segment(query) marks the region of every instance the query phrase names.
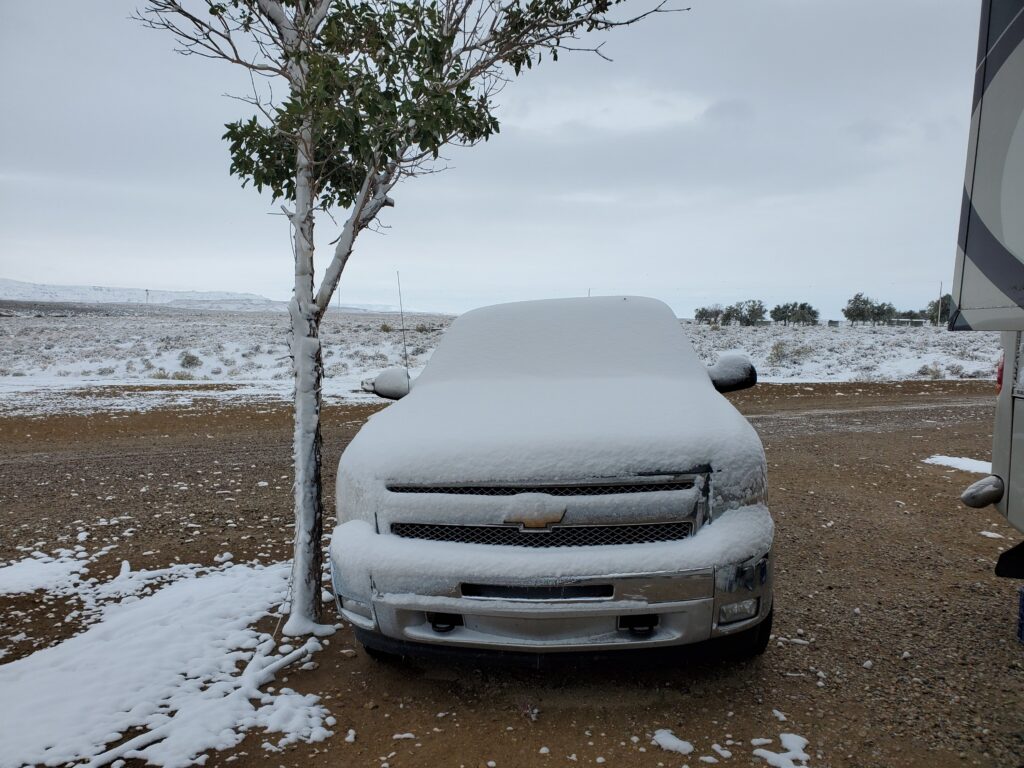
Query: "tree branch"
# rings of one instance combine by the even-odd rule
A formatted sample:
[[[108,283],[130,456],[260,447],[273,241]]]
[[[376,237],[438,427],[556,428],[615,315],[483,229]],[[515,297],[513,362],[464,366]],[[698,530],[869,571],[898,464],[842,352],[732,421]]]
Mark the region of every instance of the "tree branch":
[[[376,175],[371,169],[366,175],[354,202],[349,216],[344,225],[335,247],[334,255],[326,270],[315,300],[316,311],[320,317],[325,313],[352,251],[355,239],[365,225],[361,223],[364,209],[371,196]]]
[[[236,36],[246,34],[244,21],[222,14],[210,14],[210,20],[204,19],[188,10],[177,0],[147,0],[146,9],[132,14],[131,18],[141,23],[144,27],[170,32],[181,44],[180,53],[218,59],[243,66],[252,72],[270,76],[282,76],[286,74],[282,64],[269,55],[263,46],[257,45],[261,59],[248,58],[241,53]],[[212,0],[205,0],[208,9],[212,8]]]

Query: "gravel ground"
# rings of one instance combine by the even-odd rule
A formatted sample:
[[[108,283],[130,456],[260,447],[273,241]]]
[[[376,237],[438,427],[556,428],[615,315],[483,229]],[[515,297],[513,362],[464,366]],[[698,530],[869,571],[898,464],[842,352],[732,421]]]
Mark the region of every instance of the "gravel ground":
[[[992,510],[967,510],[956,496],[975,476],[920,462],[933,454],[988,458],[994,401],[990,383],[910,382],[899,384],[767,385],[733,397],[762,435],[768,455],[773,513],[777,519],[776,637],[763,658],[743,664],[720,658],[711,650],[609,661],[557,660],[540,669],[448,663],[377,664],[359,650],[347,628],[332,637],[315,670],[290,674],[289,687],[322,695],[338,722],[333,740],[269,754],[255,734],[230,753],[214,753],[206,765],[231,765],[486,766],[580,765],[695,766],[708,756],[725,765],[766,765],[752,754],[751,738],[771,738],[776,751],[782,731],[807,737],[812,766],[1018,766],[1024,763],[1024,650],[1014,639],[1017,583],[993,576],[995,557],[1022,537]],[[237,560],[281,560],[289,556],[289,415],[278,405],[250,405],[0,420],[0,559],[23,558],[26,548],[48,551],[74,543],[80,527],[91,531],[90,546],[116,545],[116,551],[92,565],[92,576],[113,576],[124,558],[135,568],[155,568],[179,561],[212,563],[215,554],[230,549]],[[77,632],[70,603],[38,594],[0,600],[0,649],[5,663]],[[374,407],[328,407],[325,416],[327,489],[341,450]],[[688,759],[651,745],[651,734],[666,727],[697,747]],[[357,733],[354,744],[342,740],[349,727]],[[391,736],[408,731],[417,738],[397,741]],[[982,530],[1003,534],[1004,540],[982,537]]]

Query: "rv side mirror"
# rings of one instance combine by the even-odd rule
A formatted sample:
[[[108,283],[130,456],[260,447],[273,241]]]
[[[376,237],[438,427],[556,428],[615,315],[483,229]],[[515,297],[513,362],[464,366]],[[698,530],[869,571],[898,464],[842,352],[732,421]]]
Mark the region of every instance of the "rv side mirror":
[[[754,386],[757,382],[757,373],[749,358],[742,354],[736,353],[726,353],[719,356],[718,361],[707,369],[714,386],[718,392],[722,393],[740,390]]]
[[[972,484],[961,495],[962,502],[967,506],[973,508],[982,508],[998,502],[1002,499],[1004,492],[1004,485],[1002,479],[997,476],[990,475]]]
[[[411,380],[407,370],[401,367],[385,369],[373,379],[367,379],[362,382],[362,389],[385,399],[396,400],[400,399],[409,393],[411,386]]]

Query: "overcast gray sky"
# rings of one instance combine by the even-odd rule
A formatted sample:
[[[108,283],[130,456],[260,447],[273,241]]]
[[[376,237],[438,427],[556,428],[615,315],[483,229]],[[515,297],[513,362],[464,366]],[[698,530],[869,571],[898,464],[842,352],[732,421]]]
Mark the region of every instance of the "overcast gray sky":
[[[693,0],[692,10],[605,35],[612,64],[581,53],[528,72],[501,95],[502,132],[485,145],[451,154],[453,169],[395,189],[396,208],[384,213],[388,234],[363,233],[341,284],[342,302],[396,304],[394,270],[401,270],[406,303],[414,308],[455,311],[504,300],[630,292],[663,298],[685,317],[701,304],[759,297],[769,303],[809,299],[831,318],[856,290],[904,307],[920,308],[951,280],[964,169],[979,8],[979,0]],[[0,5],[0,76],[4,87],[0,125],[0,277],[36,282],[252,292],[283,300],[289,296],[292,276],[287,226],[270,202],[230,177],[222,124],[248,114],[245,105],[222,96],[246,91],[248,81],[230,65],[173,54],[171,38],[139,27],[126,18],[138,2],[52,0],[44,3],[5,2]],[[324,241],[333,237],[328,221],[319,229]]]

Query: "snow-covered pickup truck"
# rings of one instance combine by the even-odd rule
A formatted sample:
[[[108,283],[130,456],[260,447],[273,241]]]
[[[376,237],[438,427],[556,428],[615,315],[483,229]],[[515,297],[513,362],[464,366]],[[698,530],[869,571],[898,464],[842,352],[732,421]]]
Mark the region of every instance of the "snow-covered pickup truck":
[[[331,540],[332,579],[339,610],[368,650],[402,654],[432,646],[536,652],[622,649],[680,645],[728,636],[739,652],[753,655],[766,649],[772,620],[773,522],[766,504],[766,467],[762,444],[752,427],[719,392],[753,385],[757,374],[743,356],[728,356],[709,369],[700,362],[672,310],[662,302],[636,296],[533,301],[487,307],[464,314],[451,325],[422,374],[409,386],[405,371],[381,374],[381,393],[400,401],[371,417],[340,459],[337,490],[338,525]]]

